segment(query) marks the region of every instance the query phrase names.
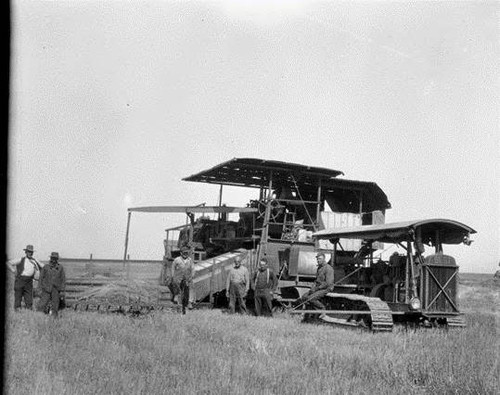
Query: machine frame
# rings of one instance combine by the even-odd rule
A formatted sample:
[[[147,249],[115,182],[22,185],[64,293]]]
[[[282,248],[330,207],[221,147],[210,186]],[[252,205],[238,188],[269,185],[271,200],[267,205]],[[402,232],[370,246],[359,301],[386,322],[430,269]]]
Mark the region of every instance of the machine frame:
[[[362,239],[363,247],[354,259],[358,259],[358,267],[341,279],[336,279],[334,289],[324,297],[330,305],[338,305],[332,302],[341,299],[347,294],[379,299],[387,304],[394,321],[421,323],[425,325],[465,326],[458,305],[458,275],[459,269],[453,257],[444,254],[443,245],[471,244],[470,235],[476,233],[474,229],[457,221],[446,219],[426,219],[421,220],[339,229],[327,229],[313,233],[313,238],[317,240],[327,239],[333,244],[332,257],[333,267],[337,265],[336,254],[341,245],[340,239]],[[405,256],[392,256],[383,281],[379,283],[367,283],[367,276],[358,275],[374,267],[375,261],[373,256],[375,251],[372,247],[375,243],[393,244],[399,246],[406,252]],[[359,323],[371,324],[369,320],[359,321],[360,316],[367,316],[372,314],[365,309],[360,310],[328,309],[323,311],[296,311],[296,313],[312,313],[323,314],[324,321],[331,321],[343,314],[356,315]],[[424,257],[425,246],[432,247],[435,253]],[[345,281],[352,278],[355,281]]]

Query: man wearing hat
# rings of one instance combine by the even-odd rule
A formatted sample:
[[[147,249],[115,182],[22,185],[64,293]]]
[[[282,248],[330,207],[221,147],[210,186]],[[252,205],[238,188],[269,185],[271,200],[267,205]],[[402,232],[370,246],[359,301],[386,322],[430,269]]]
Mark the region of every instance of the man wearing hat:
[[[38,308],[39,311],[47,312],[48,303],[50,302],[52,310],[52,314],[56,317],[58,316],[59,307],[61,298],[64,294],[66,281],[64,267],[58,262],[59,256],[58,252],[52,252],[50,256],[50,263],[42,268],[40,276],[40,287],[42,291],[41,299]]]
[[[190,288],[193,282],[194,269],[194,265],[193,261],[189,255],[191,249],[187,246],[183,246],[181,249],[181,255],[174,259],[172,266],[172,289],[175,295],[179,295],[182,308],[182,312],[184,315],[186,311],[186,307],[191,308],[193,299],[192,295],[190,295]]]
[[[326,261],[324,252],[319,252],[316,254],[317,266],[317,271],[315,280],[309,291],[296,301],[301,304],[306,303],[310,304],[312,308],[319,310],[324,310],[325,308],[324,304],[319,299],[326,295],[333,288],[334,282],[334,269]],[[305,320],[308,320],[310,317],[306,315]]]
[[[273,293],[275,292],[278,285],[278,280],[275,274],[268,266],[268,261],[266,257],[262,257],[259,262],[258,269],[253,277],[254,300],[256,315],[259,316],[266,315],[271,317],[273,316],[272,309]]]
[[[34,251],[33,245],[27,245],[25,249],[25,256],[19,260],[12,260],[7,262],[8,269],[16,274],[14,286],[14,306],[15,310],[21,309],[21,302],[24,298],[25,307],[28,309],[32,309],[33,305],[33,280],[39,278],[40,270],[44,266],[33,257]]]
[[[241,265],[241,257],[237,255],[234,259],[234,266],[229,271],[226,282],[226,297],[229,298],[229,307],[232,314],[236,313],[236,304],[238,304],[242,313],[247,314],[248,312],[246,307],[245,298],[249,290],[250,284],[249,272],[247,268]]]

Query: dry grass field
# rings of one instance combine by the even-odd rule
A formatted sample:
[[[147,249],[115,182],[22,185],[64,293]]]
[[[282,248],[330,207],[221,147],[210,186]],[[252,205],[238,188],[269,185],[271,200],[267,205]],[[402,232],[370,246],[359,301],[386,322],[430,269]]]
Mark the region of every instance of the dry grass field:
[[[8,284],[8,314],[6,325],[5,392],[11,394],[399,394],[500,394],[499,376],[500,281],[495,282],[490,275],[462,274],[460,284],[461,307],[466,312],[467,328],[459,330],[395,328],[393,333],[372,334],[366,331],[300,323],[300,318],[282,314],[272,319],[227,314],[220,310],[193,310],[185,316],[171,312],[160,312],[140,318],[86,312],[64,311],[60,319],[54,320],[40,313],[25,311],[17,313],[12,312],[12,284]]]

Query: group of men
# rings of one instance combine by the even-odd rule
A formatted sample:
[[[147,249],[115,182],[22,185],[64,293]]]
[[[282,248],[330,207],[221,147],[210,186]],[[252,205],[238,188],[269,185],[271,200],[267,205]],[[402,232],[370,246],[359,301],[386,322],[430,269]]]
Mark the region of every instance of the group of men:
[[[246,267],[241,265],[241,257],[237,256],[234,261],[234,265],[230,270],[227,277],[226,286],[226,295],[229,299],[229,308],[231,313],[235,313],[237,304],[239,305],[241,312],[247,314],[248,312],[245,300],[251,285],[254,292],[254,297],[255,311],[257,316],[265,315],[272,316],[272,302],[274,294],[278,285],[278,280],[275,274],[268,266],[267,257],[262,257],[258,265],[258,269],[250,282],[249,270]]]
[[[239,256],[234,259],[234,265],[228,272],[226,283],[226,296],[229,300],[229,307],[230,313],[235,313],[237,306],[242,313],[247,314],[246,298],[251,287],[253,292],[255,311],[257,316],[273,316],[272,305],[278,284],[278,278],[272,269],[268,267],[267,257],[262,257],[258,264],[258,269],[251,279],[248,269],[242,265],[242,260]],[[183,246],[179,256],[173,260],[171,267],[167,268],[165,283],[168,285],[173,302],[181,305],[183,315],[187,309],[192,308],[194,296],[192,290],[194,270],[194,263],[190,256],[190,250],[188,246]],[[319,300],[332,289],[334,281],[334,275],[333,268],[327,264],[324,252],[319,252],[316,256],[318,266],[316,279],[311,288],[307,293],[297,300],[297,304],[309,303],[312,308],[324,311],[325,307]]]
[[[275,274],[268,266],[268,262],[266,257],[261,258],[256,272],[250,282],[248,269],[241,265],[241,257],[235,258],[234,266],[229,272],[226,285],[226,295],[229,299],[229,307],[231,313],[235,313],[237,304],[239,304],[240,309],[243,313],[247,313],[245,298],[249,290],[251,284],[254,291],[254,300],[256,315],[258,316],[265,315],[272,316],[272,303],[278,284],[278,280]],[[308,292],[294,302],[299,305],[307,303],[313,308],[319,310],[326,309],[320,299],[332,290],[334,282],[334,270],[326,261],[324,252],[318,252],[316,256],[317,264],[317,268],[316,279]],[[305,320],[309,319],[308,315]]]
[[[194,270],[194,263],[190,256],[190,250],[188,246],[183,246],[180,251],[180,255],[174,259],[170,267],[166,268],[166,277],[164,281],[168,285],[171,295],[172,302],[177,303],[181,306],[183,314],[193,306],[194,296],[192,289]],[[278,284],[277,278],[273,271],[267,267],[267,259],[263,257],[258,266],[258,270],[253,277],[252,281],[254,293],[254,298],[256,313],[258,316],[265,315],[272,316],[272,305],[273,295]],[[226,291],[226,295],[229,299],[229,305],[231,313],[235,313],[237,304],[243,313],[248,313],[245,299],[250,288],[251,283],[249,273],[246,267],[241,265],[241,257],[236,257],[234,261],[234,265],[230,270],[227,277]]]
[[[7,261],[7,268],[15,274],[14,289],[14,308],[17,312],[22,306],[23,301],[25,309],[33,310],[34,286],[34,282],[38,280],[38,288],[41,294],[37,309],[46,313],[50,311],[54,318],[58,316],[61,301],[64,301],[65,286],[66,280],[64,268],[59,262],[59,256],[58,252],[52,252],[50,256],[50,260],[48,264],[40,263],[34,256],[34,249],[33,245],[27,245],[24,250],[25,256],[20,259]]]
[[[25,309],[33,310],[34,282],[38,280],[38,288],[41,294],[37,310],[47,313],[51,312],[54,317],[58,316],[61,301],[64,302],[64,297],[66,280],[64,268],[59,262],[59,252],[51,252],[49,264],[40,263],[34,256],[34,245],[27,245],[24,250],[25,256],[18,260],[7,261],[7,267],[15,274],[14,291],[14,307],[16,311],[21,309],[23,300]],[[268,262],[266,256],[260,259],[257,270],[251,279],[247,268],[241,264],[241,257],[237,256],[234,261],[234,265],[228,273],[226,285],[226,295],[229,300],[229,308],[231,313],[235,313],[237,304],[242,313],[248,314],[245,300],[250,288],[253,288],[255,312],[257,316],[272,316],[272,304],[278,284],[277,276],[268,266]],[[194,263],[190,256],[190,248],[185,246],[181,248],[180,256],[174,259],[172,266],[167,275],[167,281],[172,297],[172,302],[178,299],[182,308],[182,313],[186,314],[186,308],[192,308],[193,296],[191,291],[194,272]],[[318,266],[316,279],[308,293],[298,299],[297,303],[308,303],[313,307],[320,310],[324,309],[324,305],[319,300],[332,288],[334,280],[333,268],[326,263],[324,252],[319,252],[316,256]]]
[[[14,307],[16,311],[21,309],[23,300],[25,309],[33,310],[34,282],[38,280],[38,290],[42,293],[36,310],[50,313],[57,318],[61,303],[64,299],[66,280],[64,268],[59,262],[59,252],[51,252],[49,264],[40,263],[34,256],[34,245],[27,245],[24,250],[25,256],[18,260],[7,261],[7,268],[15,274],[14,291]],[[272,304],[278,284],[278,280],[275,273],[268,266],[268,262],[266,256],[260,259],[257,270],[251,279],[247,268],[241,265],[241,257],[237,256],[234,261],[234,265],[228,273],[226,285],[226,296],[229,300],[229,308],[231,313],[235,313],[237,304],[242,313],[248,314],[245,299],[251,286],[253,290],[256,316],[272,316]],[[167,274],[167,282],[174,302],[178,298],[184,315],[187,309],[192,308],[193,298],[192,288],[194,272],[194,263],[190,256],[190,248],[185,246],[181,248],[180,256],[174,259],[171,268]],[[334,281],[333,268],[326,263],[324,253],[320,252],[316,255],[318,266],[316,279],[308,293],[299,298],[297,303],[310,303],[312,307],[322,310],[325,306],[318,300],[329,291]]]

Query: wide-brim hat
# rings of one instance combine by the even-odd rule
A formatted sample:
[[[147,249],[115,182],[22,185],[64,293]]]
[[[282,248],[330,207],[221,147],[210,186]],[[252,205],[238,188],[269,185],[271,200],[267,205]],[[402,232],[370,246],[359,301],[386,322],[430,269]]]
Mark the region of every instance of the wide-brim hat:
[[[33,245],[27,245],[25,249],[23,250],[29,252],[34,252],[34,248]]]
[[[50,259],[59,259],[59,255],[58,252],[52,252],[50,256]]]

